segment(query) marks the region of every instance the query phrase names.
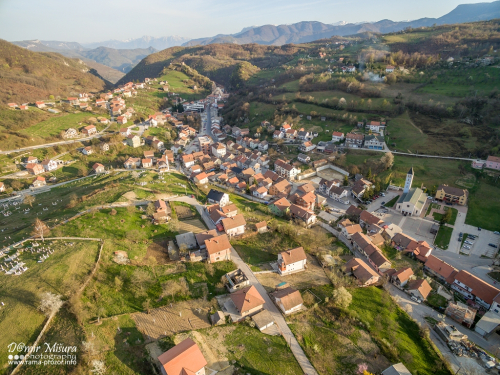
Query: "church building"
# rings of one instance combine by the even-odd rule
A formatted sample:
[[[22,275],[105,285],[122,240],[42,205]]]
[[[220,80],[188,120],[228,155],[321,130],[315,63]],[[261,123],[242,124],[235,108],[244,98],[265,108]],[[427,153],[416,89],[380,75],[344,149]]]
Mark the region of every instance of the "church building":
[[[427,198],[427,195],[419,188],[411,188],[412,184],[414,175],[413,166],[409,171],[407,175],[404,188],[403,193],[397,202],[396,206],[396,210],[400,212],[406,216],[418,216],[421,214]]]

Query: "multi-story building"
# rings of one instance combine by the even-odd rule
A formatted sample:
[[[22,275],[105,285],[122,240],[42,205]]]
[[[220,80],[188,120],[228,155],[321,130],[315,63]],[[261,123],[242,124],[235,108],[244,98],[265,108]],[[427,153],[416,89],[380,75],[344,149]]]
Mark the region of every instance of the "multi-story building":
[[[292,165],[287,163],[280,159],[277,159],[274,165],[275,169],[275,172],[279,175],[288,179],[292,180],[296,178],[294,177],[300,173],[300,169],[296,168]]]
[[[459,188],[452,187],[445,184],[441,184],[438,188],[436,192],[435,199],[460,205],[466,205],[468,198],[468,190]]]

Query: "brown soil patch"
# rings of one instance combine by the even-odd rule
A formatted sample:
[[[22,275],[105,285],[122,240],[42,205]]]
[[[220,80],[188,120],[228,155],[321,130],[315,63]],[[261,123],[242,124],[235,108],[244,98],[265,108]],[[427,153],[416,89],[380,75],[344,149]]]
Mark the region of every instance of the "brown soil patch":
[[[168,256],[168,243],[169,242],[165,241],[158,242],[153,242],[148,246],[146,255],[144,259],[148,259],[150,257],[154,257],[156,260],[158,264],[166,264],[171,263],[170,259]]]
[[[315,258],[308,256],[307,261],[308,270],[285,276],[281,276],[276,273],[255,274],[255,275],[261,284],[269,291],[275,290],[276,285],[282,282],[288,282],[293,287],[300,289],[304,289],[321,285],[330,284],[330,281],[326,275],[322,267],[320,266]]]
[[[189,207],[181,206],[175,206],[175,211],[179,220],[186,219],[187,219],[197,216],[193,212]]]
[[[123,193],[123,197],[127,199],[133,201],[131,200],[136,200],[137,197],[135,192],[131,191],[128,192],[124,194]]]
[[[156,340],[160,338],[185,331],[195,330],[210,327],[209,316],[209,312],[216,302],[204,301],[201,299],[196,299],[177,303],[150,310],[150,314],[139,312],[131,315],[136,324],[139,331],[143,334],[147,341]]]

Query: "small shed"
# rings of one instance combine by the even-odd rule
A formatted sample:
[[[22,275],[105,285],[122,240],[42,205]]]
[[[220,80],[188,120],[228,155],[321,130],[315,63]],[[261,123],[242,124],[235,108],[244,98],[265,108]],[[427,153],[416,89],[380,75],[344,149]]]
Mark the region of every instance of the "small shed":
[[[214,325],[221,325],[225,323],[225,316],[222,311],[216,311],[215,313],[210,316],[210,318],[213,326]]]
[[[265,330],[265,329],[270,327],[274,324],[274,320],[270,313],[266,310],[264,310],[257,314],[252,316],[252,319],[255,323],[258,329],[261,331]]]
[[[267,222],[265,221],[263,221],[255,224],[257,232],[260,233],[264,233],[268,232]]]

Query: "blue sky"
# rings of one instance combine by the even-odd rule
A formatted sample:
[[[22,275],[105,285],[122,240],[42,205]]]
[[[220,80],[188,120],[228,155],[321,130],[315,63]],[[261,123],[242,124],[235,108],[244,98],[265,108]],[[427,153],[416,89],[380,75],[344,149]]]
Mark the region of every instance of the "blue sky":
[[[355,22],[388,19],[398,21],[426,17],[437,18],[449,12],[461,3],[478,3],[482,0],[359,0],[355,1],[323,0],[254,0],[250,1],[232,0],[142,0],[138,1],[122,0],[0,0],[0,38],[11,41],[31,39],[69,41],[85,43],[102,41],[112,39],[130,39],[148,35],[155,37],[177,35],[190,38],[206,37],[221,34],[235,33],[248,26],[270,24],[287,24],[303,21],[317,21],[328,23],[342,21]]]

